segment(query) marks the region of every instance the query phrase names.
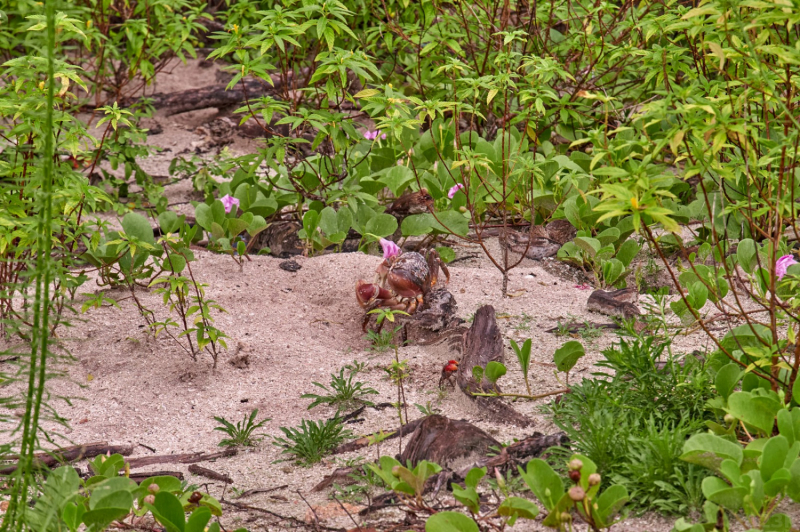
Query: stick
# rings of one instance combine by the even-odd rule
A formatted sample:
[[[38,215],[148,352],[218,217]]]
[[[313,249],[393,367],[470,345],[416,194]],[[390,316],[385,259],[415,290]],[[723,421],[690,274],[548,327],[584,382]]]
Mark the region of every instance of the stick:
[[[228,475],[222,474],[195,464],[191,464],[188,469],[191,473],[222,482],[228,484],[232,484],[233,482],[231,478]]]
[[[79,445],[38,453],[34,455],[34,468],[40,468],[44,467],[51,468],[58,464],[77,461],[86,458],[92,458],[99,455],[108,454],[120,454],[124,456],[128,456],[133,453],[134,446],[130,445],[108,445],[107,442],[96,442],[88,444]],[[17,469],[17,465],[10,465],[0,469],[0,475],[8,475],[12,473]],[[2,458],[9,461],[20,459],[16,454]]]
[[[235,449],[226,449],[225,451],[214,453],[193,453],[166,455],[149,456],[133,458],[128,461],[130,468],[136,468],[150,465],[168,463],[179,463],[188,464],[205,461],[213,460],[219,458],[235,456],[239,452]]]

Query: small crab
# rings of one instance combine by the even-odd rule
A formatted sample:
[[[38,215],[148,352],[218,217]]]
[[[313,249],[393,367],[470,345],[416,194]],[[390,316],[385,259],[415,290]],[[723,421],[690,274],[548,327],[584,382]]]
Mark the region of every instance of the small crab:
[[[458,361],[454,360],[449,360],[444,366],[442,370],[441,375],[439,382],[439,388],[442,389],[444,384],[450,382],[451,377],[458,371]]]
[[[415,252],[402,253],[399,247],[391,241],[380,239],[384,254],[384,261],[378,266],[374,283],[368,283],[360,279],[356,285],[356,293],[358,304],[367,311],[362,326],[365,331],[370,316],[368,312],[380,307],[404,311],[412,315],[423,304],[425,296],[437,282],[439,269],[443,271],[448,282],[451,275],[435,250],[431,249],[422,254]]]

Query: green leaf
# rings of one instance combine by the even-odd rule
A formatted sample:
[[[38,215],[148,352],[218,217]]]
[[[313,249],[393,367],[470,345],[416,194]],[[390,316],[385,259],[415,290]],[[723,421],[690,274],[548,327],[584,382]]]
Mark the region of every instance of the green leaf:
[[[163,261],[163,265],[164,269],[171,272],[178,273],[182,272],[186,265],[186,259],[181,255],[177,253],[169,253],[167,257]]]
[[[170,493],[160,491],[155,496],[155,500],[152,505],[148,504],[147,506],[151,511],[155,519],[170,532],[185,532],[185,513],[182,505],[176,496]]]
[[[467,474],[465,481],[465,485],[471,487],[476,488],[481,479],[486,475],[486,468],[472,468]]]
[[[737,248],[736,257],[739,264],[746,273],[752,274],[757,265],[757,251],[755,242],[751,239],[747,238],[742,240],[738,243]]]
[[[784,436],[778,435],[769,439],[762,452],[760,462],[760,468],[761,476],[764,482],[768,482],[772,477],[774,473],[783,467],[789,450],[789,442]]]
[[[577,341],[569,341],[562,345],[554,354],[554,362],[558,370],[562,372],[568,372],[573,368],[579,359],[585,355],[585,350],[581,343]]]
[[[534,519],[539,514],[539,508],[532,502],[520,497],[507,497],[497,509],[497,514],[504,516],[514,518]]]
[[[233,218],[228,220],[227,228],[228,238],[234,239],[240,234],[248,228],[249,223],[243,219],[239,218]]]
[[[385,237],[394,233],[397,228],[397,220],[393,215],[383,213],[382,214],[378,214],[369,219],[366,224],[366,233],[374,235],[377,237]]]
[[[499,378],[506,374],[507,368],[501,363],[494,361],[487,362],[485,374],[488,380],[492,383],[496,383]]]
[[[638,254],[641,248],[638,243],[633,240],[626,240],[620,247],[616,254],[616,258],[627,268],[629,267],[631,262]]]
[[[741,508],[744,500],[744,496],[749,493],[745,488],[729,486],[725,481],[717,477],[709,476],[704,479],[702,483],[702,489],[703,493],[707,499],[725,508],[734,512]]]
[[[195,217],[196,221],[205,231],[210,232],[214,219],[211,208],[208,204],[200,203],[195,208]]]
[[[523,344],[521,348],[518,345],[513,339],[510,342],[520,364],[522,372],[524,377],[527,377],[529,369],[532,343],[532,341],[529,337]]]
[[[603,279],[606,285],[614,285],[621,277],[625,270],[624,264],[616,258],[612,258],[603,262],[602,267]]]
[[[447,511],[437,513],[431,516],[425,523],[425,532],[481,532],[478,526],[472,519],[461,513]]]
[[[200,506],[193,511],[186,523],[185,532],[204,532],[204,529],[212,516],[211,510],[208,507]]]
[[[399,197],[404,189],[412,182],[415,180],[415,176],[412,170],[406,166],[395,165],[378,178],[379,181],[385,184],[392,192],[394,196]]]
[[[576,237],[573,241],[576,245],[590,257],[594,258],[600,250],[602,246],[598,240],[594,238],[588,237]]]
[[[453,261],[456,257],[454,250],[449,247],[443,246],[435,248],[439,254],[441,259],[444,263],[449,263]]]
[[[777,398],[761,396],[750,392],[734,392],[728,398],[728,410],[730,414],[744,422],[757,428],[763,433],[768,435],[772,433],[776,415],[782,406]]]
[[[158,215],[158,220],[160,228],[163,234],[170,233],[176,233],[180,227],[181,223],[179,217],[175,212],[171,211],[164,211]]]
[[[533,493],[545,507],[548,511],[552,511],[564,494],[564,488],[562,479],[544,460],[538,459],[534,459],[529,462],[527,466],[527,471],[519,467],[520,474]]]
[[[434,219],[432,224],[434,230],[444,233],[450,233],[461,236],[466,236],[469,230],[469,220],[462,213],[452,210],[444,211],[436,213],[438,221]]]
[[[727,400],[734,388],[739,382],[743,374],[743,372],[738,364],[734,363],[729,363],[721,368],[717,373],[715,381],[715,384],[718,394],[722,397]]]
[[[428,234],[432,232],[435,221],[433,217],[430,213],[423,213],[421,214],[411,215],[403,219],[401,227],[402,235],[405,236],[420,236]]]
[[[718,472],[721,464],[724,459],[732,459],[736,464],[741,465],[743,458],[743,451],[740,445],[716,435],[707,433],[702,433],[694,435],[684,443],[683,452],[679,459],[692,463],[697,464],[712,470]]]
[[[155,245],[155,239],[153,234],[153,230],[147,218],[137,213],[129,212],[123,218],[121,224],[126,235],[134,237],[143,242],[153,245]]]
[[[609,519],[621,509],[629,499],[627,489],[621,485],[617,484],[611,486],[602,493],[595,501],[597,514],[600,518],[600,520],[606,527],[609,523]]]

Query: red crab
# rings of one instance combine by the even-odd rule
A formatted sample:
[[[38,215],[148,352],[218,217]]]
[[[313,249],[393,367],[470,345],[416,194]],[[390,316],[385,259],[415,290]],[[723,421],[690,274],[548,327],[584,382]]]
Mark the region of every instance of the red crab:
[[[439,388],[442,388],[443,384],[450,381],[450,379],[454,373],[456,373],[458,369],[458,361],[454,360],[449,360],[445,365],[442,370],[440,379],[439,384]]]
[[[425,296],[438,281],[438,274],[440,267],[449,283],[449,271],[435,250],[429,249],[424,255],[414,252],[402,253],[399,247],[391,241],[380,239],[384,254],[384,260],[376,270],[376,278],[374,284],[359,280],[356,285],[356,293],[358,304],[367,311],[362,326],[365,331],[372,310],[381,307],[413,313],[422,305]]]

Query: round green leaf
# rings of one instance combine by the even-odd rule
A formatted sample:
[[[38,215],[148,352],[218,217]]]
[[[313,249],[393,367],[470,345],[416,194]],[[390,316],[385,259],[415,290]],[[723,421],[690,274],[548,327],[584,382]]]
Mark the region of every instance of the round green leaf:
[[[425,527],[426,532],[480,532],[478,525],[470,518],[463,514],[455,512],[439,512],[430,517],[426,522]]]
[[[562,372],[567,372],[571,370],[580,358],[584,356],[585,354],[584,348],[580,342],[576,341],[569,341],[560,347],[554,354],[554,362],[558,370]]]
[[[147,218],[137,213],[131,212],[125,215],[121,223],[125,234],[131,237],[134,237],[143,242],[150,244],[155,245],[155,239],[153,234],[153,230]]]

